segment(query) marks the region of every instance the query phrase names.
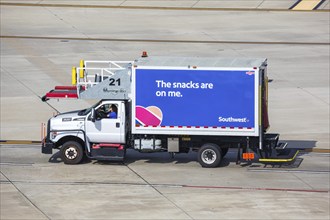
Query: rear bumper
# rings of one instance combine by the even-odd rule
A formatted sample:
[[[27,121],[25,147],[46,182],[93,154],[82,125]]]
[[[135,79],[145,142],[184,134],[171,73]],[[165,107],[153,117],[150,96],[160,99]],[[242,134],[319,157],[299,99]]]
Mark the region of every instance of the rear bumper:
[[[49,141],[48,142],[46,137],[45,139],[42,143],[41,150],[43,154],[52,154],[52,149],[54,148],[55,144],[53,142]]]

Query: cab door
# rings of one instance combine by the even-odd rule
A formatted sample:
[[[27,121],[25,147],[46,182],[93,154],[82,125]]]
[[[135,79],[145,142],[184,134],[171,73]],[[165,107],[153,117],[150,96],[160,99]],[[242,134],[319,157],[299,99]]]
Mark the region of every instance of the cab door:
[[[85,122],[86,130],[85,128],[87,139],[88,137],[89,142],[98,143],[124,143],[125,124],[123,120],[125,120],[125,116],[122,116],[123,112],[123,108],[122,103],[118,102],[112,102],[108,101],[106,102],[102,102],[99,106],[95,108],[96,115],[94,123],[91,118],[91,113],[86,119],[86,124]],[[117,118],[109,118],[109,107],[115,105],[117,109]]]

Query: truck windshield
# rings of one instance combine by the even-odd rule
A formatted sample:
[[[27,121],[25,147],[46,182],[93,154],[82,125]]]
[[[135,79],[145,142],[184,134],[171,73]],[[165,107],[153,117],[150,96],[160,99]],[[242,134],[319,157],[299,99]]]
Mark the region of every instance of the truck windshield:
[[[98,102],[89,108],[85,109],[82,110],[78,112],[78,115],[81,116],[87,115],[91,110],[92,108],[96,108],[102,101],[102,100]]]

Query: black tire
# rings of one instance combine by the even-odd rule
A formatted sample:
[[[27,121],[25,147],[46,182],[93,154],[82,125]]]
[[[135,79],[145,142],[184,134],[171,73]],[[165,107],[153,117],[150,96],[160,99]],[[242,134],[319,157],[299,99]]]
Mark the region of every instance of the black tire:
[[[199,149],[198,154],[198,161],[202,167],[209,168],[211,168],[218,167],[221,162],[222,158],[222,154],[221,149],[218,145],[210,143],[206,144],[205,144]]]
[[[222,157],[223,159],[228,152],[229,148],[227,147],[225,148],[221,148]]]
[[[62,161],[66,164],[78,164],[82,161],[84,152],[82,146],[78,142],[74,141],[69,141],[65,143],[64,143],[60,150],[61,156]]]

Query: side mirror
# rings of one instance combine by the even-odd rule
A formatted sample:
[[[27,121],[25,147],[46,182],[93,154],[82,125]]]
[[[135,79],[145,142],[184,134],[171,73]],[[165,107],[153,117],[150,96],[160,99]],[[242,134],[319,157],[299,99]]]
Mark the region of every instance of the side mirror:
[[[96,113],[95,108],[92,108],[91,110],[91,114],[90,118],[91,116],[91,121],[94,122],[96,121]]]

